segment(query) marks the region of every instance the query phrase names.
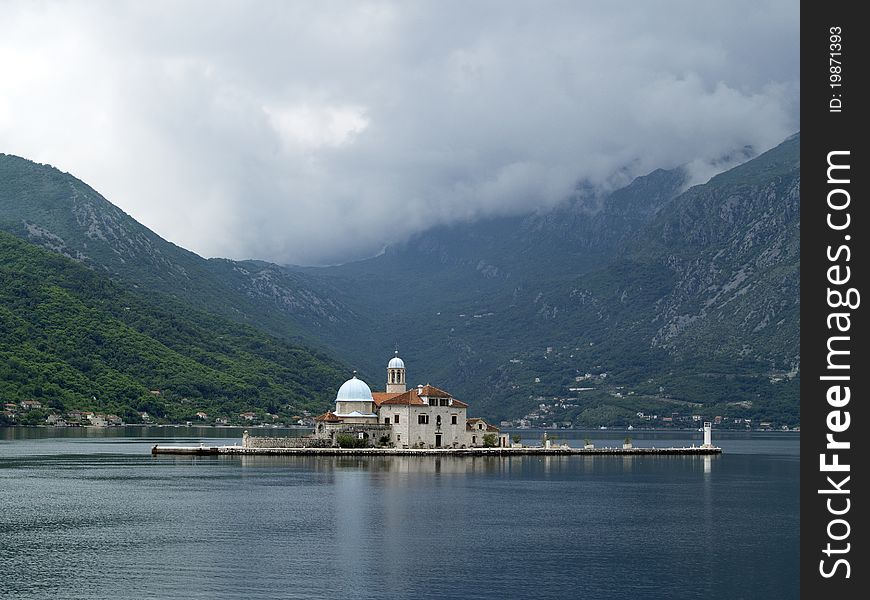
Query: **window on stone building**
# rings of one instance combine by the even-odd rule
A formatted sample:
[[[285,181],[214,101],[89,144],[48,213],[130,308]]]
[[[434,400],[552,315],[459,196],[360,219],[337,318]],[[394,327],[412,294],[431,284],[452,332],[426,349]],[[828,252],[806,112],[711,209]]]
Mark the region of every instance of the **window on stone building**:
[[[437,415],[436,418],[436,426],[440,427],[442,422],[442,418],[441,415]]]
[[[451,423],[452,425],[456,425],[457,423],[457,415],[453,414],[455,415],[451,415]]]
[[[389,417],[385,417],[384,420],[384,424],[390,424],[390,419]]]
[[[440,399],[440,406],[444,407],[449,406],[449,400],[445,398],[444,399]]]
[[[399,421],[400,416],[399,414],[394,414],[394,423],[397,424],[401,421]]]
[[[418,415],[418,424],[423,425],[425,425],[429,423],[429,415],[425,414],[422,414]]]

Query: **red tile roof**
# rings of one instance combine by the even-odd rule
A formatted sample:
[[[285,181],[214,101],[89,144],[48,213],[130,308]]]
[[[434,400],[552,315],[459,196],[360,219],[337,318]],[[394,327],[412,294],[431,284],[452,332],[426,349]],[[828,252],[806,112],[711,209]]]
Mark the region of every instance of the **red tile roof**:
[[[315,417],[315,421],[330,422],[340,422],[343,420],[330,411],[328,411],[322,415]]]
[[[449,393],[436,387],[427,384],[421,388],[417,388],[420,396],[425,397],[450,398],[452,397]]]
[[[468,408],[468,404],[453,398],[449,392],[428,384],[417,388],[418,395],[422,397],[435,398],[446,398],[451,400],[450,406],[457,408]]]
[[[424,405],[424,402],[418,397],[416,389],[412,389],[405,392],[386,399],[382,400],[379,406],[384,405]]]
[[[372,392],[373,399],[376,406],[380,406],[385,401],[400,395],[402,394],[400,393],[380,392]]]
[[[469,405],[454,398],[447,392],[431,385],[427,385],[419,388],[412,388],[403,393],[372,392],[372,394],[375,404],[379,407],[383,405],[426,405],[421,399],[422,397],[435,398],[446,398],[451,400],[450,408],[468,408]]]

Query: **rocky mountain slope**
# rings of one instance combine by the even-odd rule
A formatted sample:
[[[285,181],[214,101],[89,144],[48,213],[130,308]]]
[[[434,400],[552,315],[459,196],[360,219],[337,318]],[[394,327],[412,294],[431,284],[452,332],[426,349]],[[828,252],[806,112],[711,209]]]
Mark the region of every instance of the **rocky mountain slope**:
[[[337,304],[332,295],[324,295],[311,290],[305,278],[271,264],[255,261],[238,262],[220,259],[207,260],[161,238],[112,204],[85,183],[48,165],[42,165],[14,156],[0,154],[0,229],[76,260],[116,280],[142,289],[163,292],[205,310],[256,326],[275,335],[307,339],[308,343],[319,344],[316,332],[321,328],[341,325],[354,314],[348,307]]]
[[[583,193],[549,213],[437,229],[418,236],[375,259],[326,270],[337,279],[366,283],[372,294],[361,301],[374,322],[391,324],[369,335],[382,343],[397,342],[421,372],[483,404],[485,414],[508,418],[532,412],[541,405],[572,405],[550,419],[592,424],[618,418],[630,423],[638,407],[668,413],[675,401],[698,413],[699,405],[724,416],[770,419],[793,425],[799,420],[799,134],[771,151],[680,194],[686,178],[681,170],[655,172],[599,200]],[[590,387],[586,375],[609,375]]]

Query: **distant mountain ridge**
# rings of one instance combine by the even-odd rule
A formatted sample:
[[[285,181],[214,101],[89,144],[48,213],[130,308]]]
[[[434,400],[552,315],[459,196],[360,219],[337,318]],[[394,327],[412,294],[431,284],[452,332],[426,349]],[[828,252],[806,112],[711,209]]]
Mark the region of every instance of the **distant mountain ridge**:
[[[372,293],[358,300],[375,322],[392,323],[369,337],[400,344],[409,356],[409,378],[414,364],[425,366],[426,372],[482,403],[484,415],[515,419],[541,405],[574,404],[553,420],[593,424],[633,420],[636,407],[663,412],[672,401],[704,406],[723,416],[770,419],[793,425],[799,422],[799,194],[800,134],[766,153],[685,192],[686,174],[682,169],[656,171],[597,201],[582,193],[548,213],[435,228],[370,260],[316,271],[354,284]],[[570,392],[583,386],[574,380],[591,372],[609,374],[588,392]],[[388,303],[381,301],[383,288],[391,290]]]
[[[397,343],[408,366],[409,383],[435,383],[474,405],[485,417],[514,419],[545,410],[547,420],[589,425],[636,422],[635,412],[688,410],[798,424],[799,420],[799,154],[799,133],[770,151],[689,190],[685,169],[657,170],[602,198],[579,186],[575,195],[550,211],[439,227],[416,235],[369,260],[328,268],[287,268],[260,261],[205,260],[158,237],[70,175],[14,157],[0,155],[0,227],[34,243],[68,255],[128,284],[171,294],[196,308],[256,326],[277,336],[313,343],[359,369],[374,387],[382,386],[384,357]]]
[[[322,324],[341,322],[352,311],[306,287],[307,281],[292,273],[268,263],[256,261],[207,260],[163,239],[116,207],[85,183],[48,165],[41,165],[16,156],[0,155],[0,229],[74,259],[109,276],[133,285],[166,293],[218,314],[257,326],[273,334],[288,337],[305,337],[307,328],[315,330]],[[295,320],[303,321],[304,327],[294,325]]]

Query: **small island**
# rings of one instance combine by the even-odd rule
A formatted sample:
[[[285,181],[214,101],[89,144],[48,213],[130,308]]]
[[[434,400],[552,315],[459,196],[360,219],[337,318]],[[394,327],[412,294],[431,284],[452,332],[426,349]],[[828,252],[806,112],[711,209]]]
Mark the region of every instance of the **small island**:
[[[387,366],[387,383],[383,392],[375,392],[354,373],[352,378],[344,382],[337,392],[334,411],[328,411],[315,418],[315,428],[311,435],[292,437],[254,437],[244,432],[240,445],[204,447],[154,446],[151,454],[183,454],[206,455],[231,454],[309,454],[322,455],[353,454],[406,455],[410,454],[475,456],[480,455],[571,454],[719,454],[722,449],[711,444],[711,423],[704,423],[704,444],[699,447],[635,448],[629,441],[618,448],[596,448],[588,443],[582,448],[572,448],[566,444],[554,445],[545,435],[540,446],[527,446],[513,442],[496,427],[477,417],[467,418],[468,404],[453,397],[450,393],[429,384],[407,390],[405,363],[396,353]]]

